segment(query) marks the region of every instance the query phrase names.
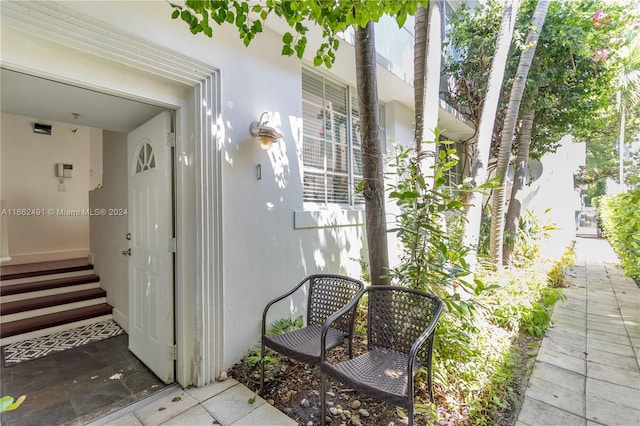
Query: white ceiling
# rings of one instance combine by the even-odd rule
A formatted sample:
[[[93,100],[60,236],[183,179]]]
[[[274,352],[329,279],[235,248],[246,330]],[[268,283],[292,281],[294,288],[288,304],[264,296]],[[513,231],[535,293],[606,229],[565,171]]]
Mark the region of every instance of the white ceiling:
[[[49,121],[55,121],[97,128],[124,133],[128,133],[164,110],[163,108],[135,101],[33,76],[9,70],[1,69],[0,84],[1,112],[37,118],[41,122],[47,125]],[[73,113],[79,114],[78,119],[74,118]]]

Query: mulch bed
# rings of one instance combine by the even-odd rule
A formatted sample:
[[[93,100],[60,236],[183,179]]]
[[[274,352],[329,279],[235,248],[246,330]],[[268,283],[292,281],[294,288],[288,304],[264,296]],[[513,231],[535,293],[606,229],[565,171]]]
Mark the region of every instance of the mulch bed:
[[[267,371],[264,399],[303,426],[320,425],[320,380],[319,369],[285,358],[281,358],[279,372]],[[407,424],[407,419],[402,417],[402,411],[393,406],[360,395],[352,389],[346,388],[339,383],[327,378],[327,406],[331,416],[331,423],[327,418],[327,424],[333,425],[376,426],[398,426]],[[426,413],[416,413],[414,420],[415,425],[434,424],[444,426],[474,423],[464,406],[455,411],[446,409],[445,399],[446,395],[439,394],[437,387],[434,391],[439,421],[434,423]],[[531,345],[536,339],[523,335],[515,342],[523,368],[518,370],[513,383],[517,400],[521,400],[531,368],[536,354],[531,352]],[[231,368],[227,374],[257,393],[259,388],[260,376],[259,364],[250,369],[241,362]],[[516,420],[520,402],[515,400],[507,409],[496,409],[493,419],[497,425],[512,425]],[[335,362],[349,358],[346,343],[330,352],[330,361]],[[426,385],[417,384],[415,392],[415,404],[429,403]],[[366,351],[365,337],[357,334],[354,338],[354,357]]]

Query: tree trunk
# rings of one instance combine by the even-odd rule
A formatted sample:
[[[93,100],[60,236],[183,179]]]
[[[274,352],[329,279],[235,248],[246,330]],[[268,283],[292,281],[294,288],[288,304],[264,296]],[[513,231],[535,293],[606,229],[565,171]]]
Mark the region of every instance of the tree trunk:
[[[415,138],[416,148],[420,162],[420,167],[424,176],[433,166],[437,149],[435,130],[438,125],[439,99],[441,67],[442,37],[441,27],[442,17],[442,0],[430,0],[427,8],[419,5],[415,18],[414,68],[415,116],[416,123]]]
[[[518,219],[520,218],[522,206],[523,190],[525,182],[531,142],[531,132],[535,116],[535,112],[533,108],[533,100],[538,92],[536,90],[527,100],[523,108],[522,123],[517,152],[516,165],[514,178],[506,220],[505,230],[513,236],[516,232]],[[513,250],[513,242],[508,242],[504,247],[504,262],[506,263],[510,260]]]
[[[363,172],[366,225],[366,231],[372,284],[389,285],[388,271],[389,267],[388,254],[383,165],[381,142],[379,135],[379,114],[376,69],[376,58],[374,24],[370,21],[366,27],[357,27],[355,33],[355,44],[357,87],[359,101],[361,128]]]
[[[421,157],[424,129],[425,92],[426,58],[426,54],[428,34],[428,10],[420,3],[414,16],[415,21],[414,28],[414,96],[415,118],[415,131],[414,135],[415,146],[418,157]]]
[[[492,62],[487,88],[487,92],[480,120],[478,132],[478,140],[476,149],[477,155],[471,167],[471,186],[476,189],[487,181],[487,168],[490,152],[492,136],[501,89],[504,78],[506,64],[513,33],[519,0],[505,0],[503,16],[496,44],[496,50]],[[464,245],[472,248],[466,258],[472,273],[475,269],[477,261],[477,247],[479,240],[482,216],[482,202],[483,195],[477,191],[469,192],[467,200],[469,207],[467,211],[467,221],[464,232],[463,241]]]
[[[543,26],[550,0],[539,0],[532,21],[532,27],[527,37],[524,48],[521,53],[517,70],[510,94],[509,102],[504,121],[495,175],[500,179],[499,187],[493,191],[490,242],[490,252],[495,266],[502,266],[504,232],[505,188],[507,181],[507,174],[514,136],[520,107],[530,67],[533,61],[539,36]]]

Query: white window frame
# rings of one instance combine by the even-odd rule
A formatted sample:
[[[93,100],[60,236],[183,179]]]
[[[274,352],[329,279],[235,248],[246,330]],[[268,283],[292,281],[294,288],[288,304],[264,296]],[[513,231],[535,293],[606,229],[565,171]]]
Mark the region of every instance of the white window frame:
[[[326,84],[330,83],[345,90],[346,98],[346,124],[347,178],[347,202],[335,202],[329,199],[328,195],[329,185],[326,180],[324,184],[324,201],[314,201],[306,199],[304,194],[306,190],[304,179],[307,173],[313,172],[317,173],[318,169],[305,166],[303,159],[302,163],[303,183],[303,203],[305,210],[326,209],[341,209],[364,210],[364,198],[358,195],[356,189],[356,182],[362,179],[362,174],[356,174],[356,161],[355,154],[358,149],[354,139],[359,138],[359,134],[355,135],[354,127],[359,120],[359,111],[357,116],[353,113],[358,110],[356,89],[351,86],[304,67],[301,74],[301,79],[307,73],[318,79],[322,79],[322,93],[315,93],[325,101]],[[386,144],[386,127],[384,121],[384,104],[380,103],[381,116],[380,135],[383,142],[383,149]],[[304,117],[303,113],[303,127],[302,158],[304,158],[304,137],[319,138],[315,135],[305,134]],[[326,106],[315,104],[305,99],[303,94],[302,104],[308,103],[323,109]],[[323,173],[328,174],[326,153],[325,152]]]

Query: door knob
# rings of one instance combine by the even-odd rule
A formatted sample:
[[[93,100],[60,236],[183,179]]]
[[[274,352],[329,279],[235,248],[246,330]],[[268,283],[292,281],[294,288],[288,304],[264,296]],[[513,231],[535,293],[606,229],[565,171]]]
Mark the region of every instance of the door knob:
[[[127,256],[131,256],[131,248],[130,248],[127,250],[122,251],[122,255]]]

